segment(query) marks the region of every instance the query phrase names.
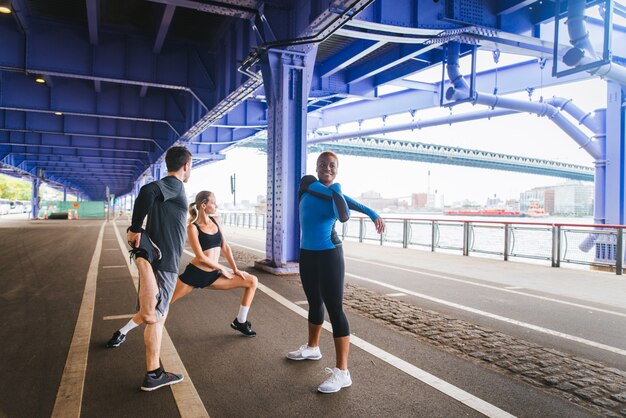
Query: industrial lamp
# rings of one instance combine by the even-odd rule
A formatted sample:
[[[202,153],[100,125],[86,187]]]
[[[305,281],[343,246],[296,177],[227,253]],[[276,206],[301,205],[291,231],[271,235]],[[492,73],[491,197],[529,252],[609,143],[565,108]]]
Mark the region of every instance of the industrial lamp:
[[[8,14],[12,12],[10,0],[0,0],[0,13],[4,14]]]
[[[35,81],[42,84],[45,83],[45,79],[43,75],[39,74],[38,73],[35,77]]]

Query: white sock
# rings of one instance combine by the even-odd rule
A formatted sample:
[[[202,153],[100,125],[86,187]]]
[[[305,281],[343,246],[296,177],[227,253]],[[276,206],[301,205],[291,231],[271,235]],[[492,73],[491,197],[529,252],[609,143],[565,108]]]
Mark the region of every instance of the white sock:
[[[245,323],[247,319],[248,312],[250,308],[251,307],[245,306],[240,306],[238,315],[237,316],[237,321],[240,323]]]
[[[140,325],[138,324],[137,324],[131,319],[126,325],[119,330],[122,334],[127,334],[133,329]]]

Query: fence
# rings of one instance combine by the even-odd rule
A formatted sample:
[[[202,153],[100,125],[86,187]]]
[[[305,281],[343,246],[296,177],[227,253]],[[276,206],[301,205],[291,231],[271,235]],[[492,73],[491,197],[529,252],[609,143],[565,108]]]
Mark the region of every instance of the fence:
[[[474,254],[483,254],[507,259],[514,258],[549,261],[553,267],[559,267],[561,263],[579,264],[614,269],[617,275],[622,275],[624,262],[623,233],[625,225],[606,225],[500,221],[422,219],[412,218],[384,218],[387,230],[382,234],[377,234],[373,225],[367,217],[352,217],[348,222],[336,225],[337,231],[344,239],[398,246],[405,248],[420,248],[432,251],[442,250],[462,253],[465,257]],[[221,214],[224,224],[234,226],[258,229],[265,229],[265,215],[245,212],[226,212]]]

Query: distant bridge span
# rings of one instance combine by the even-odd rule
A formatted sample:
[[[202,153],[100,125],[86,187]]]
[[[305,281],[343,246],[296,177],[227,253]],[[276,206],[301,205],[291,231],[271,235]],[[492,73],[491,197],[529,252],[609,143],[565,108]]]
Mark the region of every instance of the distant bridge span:
[[[308,152],[318,152],[329,150],[344,155],[348,155],[422,162],[455,165],[541,175],[593,182],[595,168],[586,166],[541,159],[458,147],[373,137],[358,137],[335,142],[323,143],[308,146]],[[259,137],[251,141],[245,141],[237,146],[252,147],[266,152],[266,139]]]

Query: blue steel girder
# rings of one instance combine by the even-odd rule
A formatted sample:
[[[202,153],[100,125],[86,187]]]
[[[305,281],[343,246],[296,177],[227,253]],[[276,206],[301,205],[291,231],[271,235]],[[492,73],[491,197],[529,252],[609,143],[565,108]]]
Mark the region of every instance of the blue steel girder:
[[[0,88],[2,92],[0,99],[0,108],[54,113],[59,112],[65,114],[137,121],[166,123],[176,133],[185,128],[184,116],[172,95],[162,91],[153,90],[144,98],[139,97],[138,89],[131,86],[104,84],[100,93],[95,92],[89,83],[81,80],[69,79],[59,79],[55,84],[55,88],[50,88],[43,84],[36,83],[29,77],[22,74],[5,72],[0,74]]]
[[[29,132],[45,134],[96,137],[108,139],[121,139],[131,141],[153,142],[163,153],[174,139],[169,128],[162,124],[138,121],[120,120],[108,118],[104,119],[67,115],[59,116],[51,113],[31,112],[8,110],[0,110],[0,131]]]
[[[209,61],[208,53],[201,56],[197,46],[172,41],[166,45],[159,55],[153,53],[153,42],[149,38],[124,33],[106,32],[100,33],[98,45],[93,45],[69,24],[32,19],[32,26],[28,37],[23,36],[15,27],[0,19],[0,39],[8,40],[0,50],[0,65],[3,69],[35,74],[42,74],[54,77],[74,78],[119,84],[125,84],[187,91],[207,108],[215,103],[215,97],[211,88],[214,84],[207,70],[205,63]]]
[[[338,104],[330,108],[317,111],[309,115],[309,127],[315,129],[388,115],[412,112],[439,106],[439,92],[441,88],[441,82],[433,84],[434,89],[405,90],[389,94],[369,100],[342,105]],[[497,72],[497,84],[496,83],[496,70],[489,70],[477,73],[476,80],[476,90],[481,91],[492,91],[497,86],[499,94],[507,94],[521,91],[541,85],[545,87],[590,78],[587,74],[580,73],[560,78],[552,77],[550,70],[550,61],[548,60],[542,71],[539,60],[531,60],[524,62],[499,68]]]

